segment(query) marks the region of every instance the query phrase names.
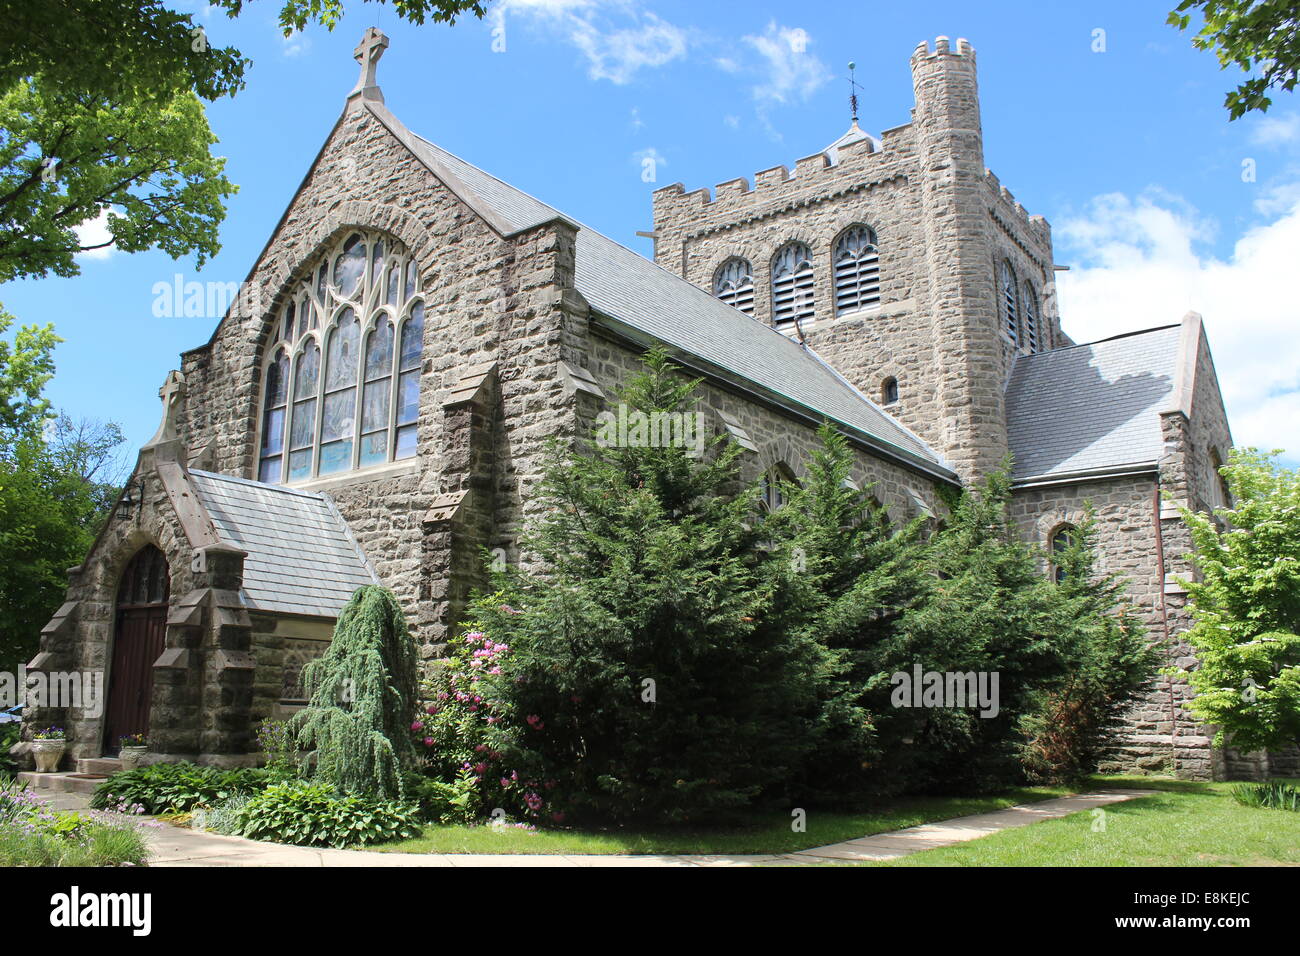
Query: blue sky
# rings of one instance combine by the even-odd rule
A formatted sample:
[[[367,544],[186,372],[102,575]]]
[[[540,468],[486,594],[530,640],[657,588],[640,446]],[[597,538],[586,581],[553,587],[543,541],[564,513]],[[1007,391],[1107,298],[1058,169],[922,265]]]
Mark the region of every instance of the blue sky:
[[[634,233],[651,227],[650,192],[671,182],[708,186],[815,153],[848,127],[846,62],[856,60],[863,127],[874,132],[907,122],[913,99],[907,58],[917,43],[941,35],[968,38],[977,50],[987,163],[1027,208],[1053,222],[1057,262],[1073,266],[1061,279],[1061,307],[1067,331],[1080,341],[1178,320],[1189,307],[1204,313],[1238,442],[1300,449],[1300,313],[1289,285],[1300,246],[1300,114],[1293,96],[1279,94],[1269,115],[1229,123],[1221,103],[1234,77],[1164,22],[1168,2],[729,3],[616,0],[498,0],[486,21],[464,20],[457,26],[407,26],[383,6],[357,4],[333,34],[316,27],[285,41],[274,22],[277,3],[253,0],[238,21],[192,3],[214,44],[237,46],[254,61],[245,92],[208,110],[230,178],[241,186],[222,230],[223,252],[202,271],[157,253],[85,257],[78,278],[15,282],[0,287],[0,302],[22,322],[53,322],[65,339],[48,395],[67,412],[121,422],[133,447],[148,439],[158,422],[157,388],[181,351],[207,341],[215,318],[155,318],[152,287],[180,273],[185,280],[243,280],[339,113],[357,74],[351,51],[366,26],[378,25],[392,40],[379,72],[388,105],[410,128],[639,251],[651,251]],[[641,178],[646,155],[656,161],[656,182]],[[494,50],[494,30],[504,26],[504,50]]]

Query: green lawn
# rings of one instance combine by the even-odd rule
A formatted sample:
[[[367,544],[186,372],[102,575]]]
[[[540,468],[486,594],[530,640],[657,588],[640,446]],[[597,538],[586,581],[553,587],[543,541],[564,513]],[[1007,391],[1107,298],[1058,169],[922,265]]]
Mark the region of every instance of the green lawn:
[[[1223,866],[1300,865],[1300,813],[1282,810],[1245,808],[1232,800],[1229,783],[1205,783],[1136,777],[1097,777],[1097,786],[1157,789],[1159,794],[1105,807],[1104,829],[1094,829],[1094,816],[1089,811],[1006,831],[958,845],[925,851],[892,862],[866,865],[911,866]]]
[[[421,853],[560,854],[756,854],[783,853],[969,814],[985,812],[1023,803],[1053,798],[1072,792],[1067,788],[1025,787],[994,796],[901,798],[871,810],[854,813],[809,810],[806,833],[792,832],[790,811],[752,815],[743,824],[730,827],[680,827],[592,830],[544,830],[533,832],[485,827],[429,826],[419,838],[371,848],[385,852]]]

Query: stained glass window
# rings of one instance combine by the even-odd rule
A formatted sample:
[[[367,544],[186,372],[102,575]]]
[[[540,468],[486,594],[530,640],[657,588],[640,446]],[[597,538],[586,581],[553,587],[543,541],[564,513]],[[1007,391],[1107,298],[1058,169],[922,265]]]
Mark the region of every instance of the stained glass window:
[[[394,239],[354,231],[345,236],[288,290],[286,300],[272,322],[268,357],[263,372],[263,412],[260,422],[259,480],[270,482],[299,482],[415,455],[424,331],[424,308],[419,267]]]

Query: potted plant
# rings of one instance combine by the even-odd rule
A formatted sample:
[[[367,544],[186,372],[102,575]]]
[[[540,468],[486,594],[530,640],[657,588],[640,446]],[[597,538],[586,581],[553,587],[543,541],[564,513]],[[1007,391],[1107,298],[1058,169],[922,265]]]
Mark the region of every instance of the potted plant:
[[[35,759],[37,773],[56,773],[67,745],[66,735],[63,728],[51,726],[37,731],[33,734],[32,751]]]
[[[137,733],[119,737],[119,758],[123,770],[132,770],[137,768],[147,751],[147,740],[145,734]]]

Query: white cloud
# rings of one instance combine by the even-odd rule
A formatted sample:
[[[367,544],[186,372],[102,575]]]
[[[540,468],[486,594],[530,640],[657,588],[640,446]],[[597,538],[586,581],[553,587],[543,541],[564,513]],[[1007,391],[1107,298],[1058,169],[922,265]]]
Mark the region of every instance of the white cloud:
[[[509,15],[530,17],[564,33],[568,39],[586,58],[591,79],[606,79],[618,85],[628,84],[640,70],[659,67],[684,57],[689,45],[686,31],[647,11],[639,11],[631,0],[504,0],[496,10],[499,23],[505,23]]]
[[[73,228],[80,246],[98,246],[111,240],[112,236],[108,223],[108,209],[104,208],[95,219],[89,220]],[[109,258],[116,250],[115,246],[109,245],[78,253],[76,258],[95,260],[103,260]]]
[[[771,20],[762,35],[748,35],[743,38],[745,43],[759,54],[760,64],[758,71],[760,80],[751,90],[761,119],[771,132],[776,133],[768,119],[768,113],[773,106],[805,102],[830,78],[830,72],[824,63],[807,49],[812,41],[803,28],[782,26]]]
[[[1300,113],[1293,112],[1279,115],[1265,115],[1257,119],[1250,135],[1253,143],[1269,147],[1282,145],[1300,140]]]
[[[288,36],[284,36],[281,30],[280,34],[282,55],[287,58],[295,58],[310,51],[312,44],[311,38],[301,32],[296,32]]]
[[[1295,295],[1295,250],[1300,248],[1300,197],[1267,221],[1244,231],[1225,260],[1206,251],[1206,237],[1213,234],[1213,225],[1178,198],[1154,190],[1134,198],[1115,193],[1094,198],[1084,213],[1056,227],[1061,245],[1075,261],[1071,271],[1058,274],[1059,301],[1065,330],[1078,343],[1177,321],[1190,309],[1202,313],[1237,445],[1286,448],[1291,462],[1300,457],[1300,312]]]

